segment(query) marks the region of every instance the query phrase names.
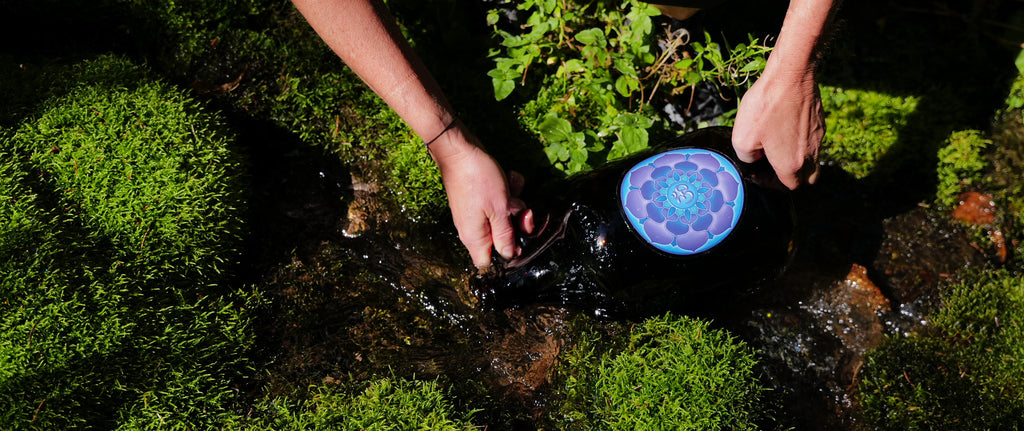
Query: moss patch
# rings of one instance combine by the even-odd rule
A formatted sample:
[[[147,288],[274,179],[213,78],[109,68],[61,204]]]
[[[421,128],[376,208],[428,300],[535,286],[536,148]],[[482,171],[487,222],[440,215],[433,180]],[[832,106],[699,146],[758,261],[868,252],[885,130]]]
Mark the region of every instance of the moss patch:
[[[866,417],[874,425],[882,429],[1016,429],[1024,427],[1024,371],[1019,365],[1024,358],[1024,278],[1007,271],[996,271],[979,275],[975,280],[948,287],[945,298],[946,305],[934,318],[936,333],[894,338],[869,354],[861,371],[859,390]]]
[[[895,144],[901,138],[899,134],[900,128],[906,125],[917,106],[918,98],[911,96],[894,96],[875,91],[822,86],[822,103],[827,114],[826,121],[827,126],[826,143],[822,150],[822,158],[828,162],[837,164],[856,178],[863,178],[870,174],[880,160]]]
[[[206,427],[232,415],[233,384],[248,366],[245,353],[251,342],[245,305],[256,298],[222,285],[239,255],[241,195],[237,182],[241,164],[216,116],[188,97],[120,57],[102,57],[72,68],[51,71],[69,83],[67,96],[50,99],[15,130],[6,130],[0,142],[2,185],[0,204],[0,330],[5,335],[0,341],[0,422],[3,428],[145,427],[161,423],[181,427]]]
[[[645,321],[611,344],[595,333],[586,335],[562,358],[563,363],[559,365],[558,390],[565,397],[556,403],[554,411],[558,429],[587,430],[596,429],[619,430],[649,429],[654,430],[686,430],[755,429],[762,389],[753,371],[756,361],[750,348],[723,330],[710,329],[707,322],[684,317],[666,316]]]
[[[288,398],[280,398],[265,403],[261,408],[266,410],[266,417],[237,429],[293,430],[328,429],[359,431],[364,430],[386,431],[395,430],[453,431],[478,428],[472,424],[472,412],[458,415],[449,397],[437,382],[386,378],[361,383],[350,388],[323,386],[315,389],[311,398],[298,402]]]

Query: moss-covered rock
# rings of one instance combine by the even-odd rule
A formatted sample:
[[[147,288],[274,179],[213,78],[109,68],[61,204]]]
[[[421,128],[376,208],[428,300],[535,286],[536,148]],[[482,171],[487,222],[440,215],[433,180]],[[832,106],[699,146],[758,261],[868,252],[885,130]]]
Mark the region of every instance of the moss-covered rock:
[[[969,281],[951,286],[946,290],[945,305],[934,318],[935,333],[893,338],[869,354],[861,371],[858,389],[866,417],[871,424],[881,429],[1024,429],[1024,369],[1020,366],[1024,353],[1024,278],[1008,271],[995,271],[971,277]]]
[[[938,185],[936,192],[936,201],[947,208],[955,205],[958,195],[973,186],[979,185],[983,170],[988,166],[985,156],[985,150],[992,144],[991,140],[985,138],[981,132],[976,130],[965,130],[952,133],[943,148],[938,153],[939,163],[937,167]]]

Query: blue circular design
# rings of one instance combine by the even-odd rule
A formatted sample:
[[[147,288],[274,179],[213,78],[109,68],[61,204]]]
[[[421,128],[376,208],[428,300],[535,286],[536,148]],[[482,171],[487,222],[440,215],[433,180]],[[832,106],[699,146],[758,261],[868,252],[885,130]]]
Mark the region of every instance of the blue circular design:
[[[724,156],[714,151],[696,148],[681,148],[654,155],[635,165],[625,174],[620,187],[620,201],[627,219],[644,240],[660,250],[676,255],[691,255],[705,251],[717,245],[732,232],[742,213],[745,193],[742,177],[734,164]]]

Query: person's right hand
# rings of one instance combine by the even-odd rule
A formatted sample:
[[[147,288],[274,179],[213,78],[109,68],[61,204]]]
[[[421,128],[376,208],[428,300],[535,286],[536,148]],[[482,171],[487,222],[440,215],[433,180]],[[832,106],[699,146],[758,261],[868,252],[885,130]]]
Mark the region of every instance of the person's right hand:
[[[509,182],[499,164],[478,145],[476,140],[461,124],[430,145],[430,151],[440,169],[455,226],[476,267],[484,268],[490,265],[492,249],[508,260],[514,257],[520,252],[515,245],[515,228],[531,233],[533,229],[532,213],[516,195],[522,184],[521,177],[513,177],[513,191],[509,186]]]

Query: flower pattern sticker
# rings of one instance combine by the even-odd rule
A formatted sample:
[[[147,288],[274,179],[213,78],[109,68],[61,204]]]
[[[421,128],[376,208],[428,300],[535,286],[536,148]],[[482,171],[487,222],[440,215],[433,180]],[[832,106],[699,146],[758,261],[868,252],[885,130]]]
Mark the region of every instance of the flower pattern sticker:
[[[660,250],[676,255],[690,255],[706,251],[717,245],[731,233],[738,221],[743,210],[744,190],[742,179],[735,165],[724,156],[714,151],[695,148],[683,148],[657,154],[633,166],[623,178],[620,189],[620,199],[627,219],[644,240]]]

